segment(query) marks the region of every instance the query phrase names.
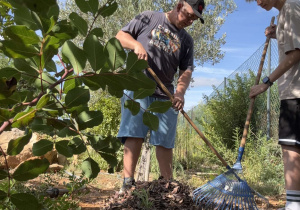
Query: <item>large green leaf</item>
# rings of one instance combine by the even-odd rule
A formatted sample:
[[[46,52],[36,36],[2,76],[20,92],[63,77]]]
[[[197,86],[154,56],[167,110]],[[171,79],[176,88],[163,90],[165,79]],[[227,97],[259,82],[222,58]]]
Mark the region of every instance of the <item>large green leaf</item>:
[[[2,180],[8,177],[9,175],[7,171],[0,169],[0,180]]]
[[[60,40],[53,36],[47,36],[44,43],[43,48],[43,52],[41,58],[41,69],[43,69],[44,68],[46,63],[50,61],[52,61],[53,56],[57,54],[58,53],[58,49],[60,46]]]
[[[82,170],[84,174],[87,178],[92,179],[97,177],[99,172],[100,172],[100,169],[98,163],[96,162],[91,158],[88,158],[84,160],[81,166]]]
[[[118,39],[114,38],[111,38],[106,44],[105,49],[105,53],[108,58],[108,63],[111,69],[114,70],[115,70],[125,64],[126,54]]]
[[[29,62],[24,59],[14,59],[14,66],[19,70],[23,72],[26,72],[26,74],[22,74],[22,78],[26,80],[30,83],[33,83],[39,75],[38,70],[38,69],[32,66],[30,62]]]
[[[50,99],[50,95],[48,94],[46,94],[42,96],[39,100],[36,106],[36,109],[40,110],[41,109],[47,104]]]
[[[75,73],[77,74],[81,73],[84,68],[85,68],[86,62],[87,59],[84,51],[76,46],[73,42],[69,41],[68,41],[66,42],[65,42],[62,48],[62,54],[66,57],[67,57],[70,62],[72,65]]]
[[[48,61],[45,65],[46,70],[49,72],[55,72],[56,74],[57,71],[55,62],[53,60],[49,60],[51,61]]]
[[[72,148],[68,146],[69,142],[69,140],[63,140],[55,143],[55,147],[58,152],[59,153],[65,156],[66,157],[71,157],[73,156],[72,149]]]
[[[103,17],[106,17],[112,15],[118,8],[118,4],[115,2],[109,1],[111,2],[109,2],[100,8],[98,13]]]
[[[77,106],[88,103],[89,99],[90,101],[90,96],[89,89],[85,88],[74,88],[74,89],[69,90],[65,98],[65,103],[67,107],[72,107]]]
[[[59,22],[53,27],[52,31],[54,34],[54,36],[61,40],[66,40],[75,38],[78,34],[78,31],[76,27],[69,23],[65,20],[63,20]]]
[[[109,167],[115,167],[118,163],[118,162],[117,158],[113,155],[100,152],[99,153],[104,160],[111,166]]]
[[[34,118],[34,119],[30,125],[30,129],[31,128],[33,132],[40,132],[46,134],[50,134],[54,129],[53,127],[48,125],[47,123],[47,119],[43,118],[36,118],[38,117]]]
[[[75,131],[74,130],[75,130],[72,126],[73,130],[72,131],[69,127],[66,127],[62,129],[56,134],[60,137],[67,137],[76,136],[79,134]]]
[[[94,35],[89,35],[85,40],[83,47],[83,48],[87,55],[88,60],[93,70],[96,71],[103,67],[106,61],[106,58],[104,54],[104,48],[98,40],[96,36]]]
[[[42,14],[46,14],[51,6],[52,6],[56,4],[56,0],[23,0],[26,5],[30,10],[41,13]]]
[[[124,107],[129,109],[131,111],[132,115],[137,115],[139,113],[140,109],[140,104],[137,102],[132,100],[129,100],[125,101]]]
[[[49,165],[49,161],[45,158],[43,159],[39,159],[29,160],[24,162],[19,166],[18,167],[13,174],[13,178],[18,181],[25,181],[36,178],[38,176],[43,173],[48,169]]]
[[[126,73],[127,73],[131,75],[136,75],[137,73],[141,73],[142,71],[148,67],[148,65],[147,61],[140,59],[138,59],[137,55],[133,52],[129,52],[128,55],[126,65]]]
[[[64,83],[63,90],[64,93],[67,94],[69,90],[73,89],[82,85],[82,79],[80,78],[75,77],[72,75],[70,76],[68,76],[65,81]]]
[[[25,26],[23,25],[12,25],[14,26],[10,26],[5,29],[5,34],[14,41],[17,42],[19,42],[25,44],[38,44],[40,41],[40,39],[33,30],[31,30]]]
[[[21,7],[14,10],[14,19],[16,23],[16,24],[23,25],[24,25],[33,30],[37,30],[38,28],[36,24],[32,18],[31,15],[30,11],[25,7]]]
[[[12,114],[12,113],[13,112],[8,109],[0,108],[0,123],[1,123],[10,119]]]
[[[75,154],[80,154],[86,151],[86,147],[84,141],[77,137],[73,138],[69,143],[68,146],[72,149],[72,153]]]
[[[35,81],[34,83],[35,87],[39,88],[40,89],[41,89],[43,85],[43,88],[47,88],[51,85],[57,81],[54,77],[49,74],[48,72],[44,71]],[[55,90],[54,88],[52,91]]]
[[[11,58],[27,58],[32,57],[38,55],[38,50],[32,46],[33,45],[19,43],[12,40],[4,40],[0,42],[0,50],[2,50],[5,55]]]
[[[134,92],[134,99],[142,99],[146,97],[146,96],[150,96],[151,95],[155,92],[155,88],[151,89],[144,89],[142,88]]]
[[[67,123],[62,120],[57,119],[53,118],[49,118],[47,119],[47,123],[50,127],[51,126],[56,129],[61,130],[67,126]]]
[[[103,30],[100,28],[95,28],[89,33],[92,35],[96,35],[94,36],[102,38],[104,33],[103,34]]]
[[[150,104],[150,105],[147,109],[148,111],[160,113],[164,113],[172,106],[172,102],[170,101],[154,101],[154,102]]]
[[[14,140],[10,140],[8,146],[7,150],[7,154],[13,156],[13,155],[17,155],[23,150],[24,146],[28,144],[32,136],[32,132],[30,129],[29,132],[25,135],[18,138]]]
[[[15,193],[17,194],[12,194],[10,197],[12,203],[16,206],[18,210],[38,210],[42,209],[42,208],[37,199],[33,195],[26,193]]]
[[[72,24],[74,24],[77,29],[78,29],[82,36],[86,36],[88,28],[87,22],[80,16],[77,13],[73,12],[69,15],[69,18]]]
[[[156,131],[158,128],[159,124],[159,120],[157,116],[153,115],[153,114],[148,112],[144,112],[143,117],[143,123],[146,125],[152,130]]]
[[[2,200],[6,198],[7,197],[7,193],[3,192],[5,191],[0,190],[0,200]]]
[[[42,139],[37,142],[33,144],[32,151],[33,151],[33,155],[37,156],[41,156],[45,154],[53,149],[53,142],[50,141],[46,139]]]
[[[56,23],[55,17],[49,17],[51,18],[45,17],[42,15],[35,12],[32,12],[32,18],[36,23],[36,24],[41,31],[44,33],[42,34],[48,34],[53,28]]]
[[[101,124],[103,120],[103,115],[101,111],[83,111],[78,115],[78,119],[77,121],[79,128],[79,130],[83,130],[87,128],[91,128],[95,126],[97,126]]]
[[[84,0],[86,1],[79,0],[75,0],[76,3],[80,10],[85,13],[90,12],[91,12],[95,15],[98,10],[98,4],[99,6],[98,0]]]
[[[104,83],[102,84],[100,80],[99,75],[94,75],[94,76],[90,73],[86,73],[88,74],[85,74],[82,78],[83,83],[87,86],[92,90],[95,91],[99,89],[100,88],[102,88],[104,91],[106,87],[106,84]]]
[[[37,110],[33,108],[28,108],[24,111],[19,113],[15,116],[13,120],[12,127],[17,128],[19,128],[23,126],[27,126],[33,119]]]
[[[0,77],[4,78],[9,79],[13,77],[17,79],[18,80],[20,79],[21,75],[21,73],[17,70],[16,69],[9,67],[4,68],[0,69]]]

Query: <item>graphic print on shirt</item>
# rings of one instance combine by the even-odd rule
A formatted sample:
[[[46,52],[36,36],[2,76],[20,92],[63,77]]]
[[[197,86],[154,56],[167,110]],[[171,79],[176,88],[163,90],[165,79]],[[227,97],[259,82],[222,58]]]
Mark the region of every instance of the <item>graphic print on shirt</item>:
[[[170,54],[174,53],[175,52],[179,49],[180,49],[180,44],[178,36],[170,31],[171,30],[167,29],[160,25],[158,25],[158,28],[152,30],[151,33],[152,36],[150,41],[149,44],[155,46],[160,49],[162,49],[166,52]]]

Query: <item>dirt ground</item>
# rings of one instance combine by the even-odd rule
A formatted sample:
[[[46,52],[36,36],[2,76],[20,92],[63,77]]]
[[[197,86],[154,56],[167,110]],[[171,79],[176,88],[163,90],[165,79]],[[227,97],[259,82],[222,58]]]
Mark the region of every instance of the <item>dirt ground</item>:
[[[115,208],[109,208],[109,206],[113,206],[112,203],[118,201],[119,203],[126,202],[126,197],[118,198],[116,200],[116,193],[120,187],[122,182],[121,174],[118,173],[114,174],[110,174],[103,172],[98,175],[98,176],[93,182],[87,185],[86,188],[88,194],[79,197],[81,209],[89,210],[108,209],[136,209],[134,208],[125,208],[120,206]],[[285,204],[285,195],[280,195],[271,197],[266,196],[267,199],[269,199],[269,204],[268,208],[265,204],[256,203],[259,209],[267,209],[274,210],[283,207]],[[161,208],[164,209],[181,209],[179,208],[173,208]],[[152,199],[157,200],[157,197]],[[155,183],[155,180],[151,181]],[[193,207],[188,209],[194,209]],[[183,208],[186,209],[188,208]]]

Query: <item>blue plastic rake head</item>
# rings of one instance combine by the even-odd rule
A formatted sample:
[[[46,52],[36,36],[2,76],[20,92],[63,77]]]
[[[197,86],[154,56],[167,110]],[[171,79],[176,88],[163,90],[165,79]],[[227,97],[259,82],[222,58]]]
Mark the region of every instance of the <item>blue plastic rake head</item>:
[[[234,169],[231,169],[226,172],[220,175],[213,180],[202,186],[193,191],[193,199],[197,206],[201,206],[205,209],[231,210],[250,209],[258,210],[255,200],[257,196],[263,199],[268,203],[268,200],[248,186],[247,182],[238,177]]]

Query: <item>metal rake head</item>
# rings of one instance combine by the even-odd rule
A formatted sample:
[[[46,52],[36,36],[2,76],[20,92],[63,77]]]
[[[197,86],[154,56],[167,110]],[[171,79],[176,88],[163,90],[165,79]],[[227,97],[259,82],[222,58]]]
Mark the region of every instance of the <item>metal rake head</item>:
[[[243,180],[235,173],[234,169],[231,169],[226,172],[220,175],[213,180],[202,186],[193,191],[193,199],[197,206],[205,206],[205,209],[235,210],[242,209],[258,209],[256,205],[255,199],[255,195],[260,197],[267,201],[267,199],[262,196],[248,186],[247,182]]]

